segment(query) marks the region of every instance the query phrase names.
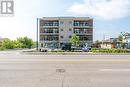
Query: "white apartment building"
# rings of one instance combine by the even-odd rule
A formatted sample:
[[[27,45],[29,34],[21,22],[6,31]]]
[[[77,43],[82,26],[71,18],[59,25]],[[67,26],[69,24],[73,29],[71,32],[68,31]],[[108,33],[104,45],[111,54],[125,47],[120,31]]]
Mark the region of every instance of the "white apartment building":
[[[61,46],[67,43],[70,43],[70,39],[74,33],[78,35],[76,36],[79,36],[80,42],[80,46],[82,46],[86,43],[87,43],[91,46],[93,42],[93,19],[88,17],[42,17],[44,18],[40,18],[39,27],[40,28],[39,33],[39,37],[40,47],[54,48],[58,48],[63,47]]]

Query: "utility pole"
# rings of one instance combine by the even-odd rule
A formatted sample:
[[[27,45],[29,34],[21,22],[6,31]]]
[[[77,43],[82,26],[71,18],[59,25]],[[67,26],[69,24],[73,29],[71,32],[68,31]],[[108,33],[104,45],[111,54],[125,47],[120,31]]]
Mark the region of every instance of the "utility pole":
[[[103,49],[104,47],[104,46],[105,34],[103,34],[103,38],[102,43]]]
[[[38,22],[39,24],[39,19],[37,17],[37,29],[36,36],[37,40],[36,43],[37,47],[36,45],[36,49],[38,52],[38,27],[39,29],[38,24],[39,26]]]

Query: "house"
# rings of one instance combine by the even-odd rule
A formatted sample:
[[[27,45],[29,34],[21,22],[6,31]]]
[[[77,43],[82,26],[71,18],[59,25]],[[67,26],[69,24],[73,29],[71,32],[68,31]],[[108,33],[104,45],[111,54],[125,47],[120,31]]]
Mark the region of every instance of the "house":
[[[122,41],[125,46],[125,48],[130,49],[130,33],[124,33],[123,36],[123,40]]]
[[[102,48],[108,49],[117,48],[121,48],[121,41],[118,40],[118,38],[109,38],[111,39],[102,40],[101,47]]]

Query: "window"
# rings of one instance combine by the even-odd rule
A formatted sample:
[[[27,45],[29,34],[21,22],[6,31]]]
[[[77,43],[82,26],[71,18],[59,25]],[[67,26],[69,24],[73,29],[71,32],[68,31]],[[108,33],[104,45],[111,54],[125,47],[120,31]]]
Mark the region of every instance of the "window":
[[[74,23],[74,26],[92,26],[92,22],[86,21],[74,21],[73,25]]]
[[[60,30],[63,31],[63,29]]]
[[[71,27],[69,30],[70,31],[72,31]]]
[[[63,38],[65,37],[61,36],[59,37]]]
[[[72,36],[69,36],[70,39]]]
[[[72,25],[72,23],[73,22],[69,21],[69,24]]]
[[[84,33],[87,33],[88,31],[88,29],[84,29]]]
[[[44,20],[46,21],[41,21],[41,24],[44,26],[59,26],[59,22],[57,20],[51,21]]]
[[[62,21],[59,23],[62,25],[65,23]]]

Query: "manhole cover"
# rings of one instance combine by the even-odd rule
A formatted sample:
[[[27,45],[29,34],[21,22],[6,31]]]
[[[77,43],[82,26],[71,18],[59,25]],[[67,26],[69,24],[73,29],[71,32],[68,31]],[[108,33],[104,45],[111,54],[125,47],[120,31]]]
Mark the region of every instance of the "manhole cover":
[[[56,73],[57,72],[63,73],[67,71],[64,69],[56,69]]]

